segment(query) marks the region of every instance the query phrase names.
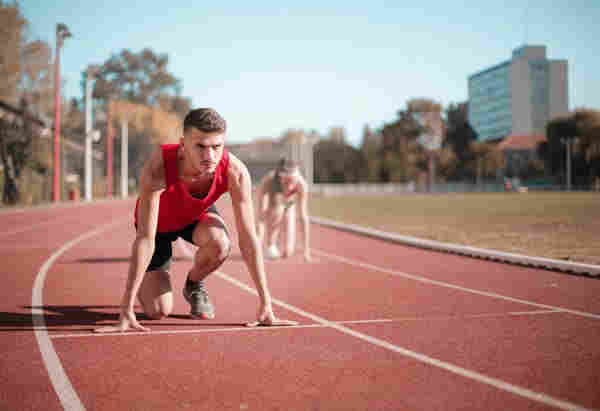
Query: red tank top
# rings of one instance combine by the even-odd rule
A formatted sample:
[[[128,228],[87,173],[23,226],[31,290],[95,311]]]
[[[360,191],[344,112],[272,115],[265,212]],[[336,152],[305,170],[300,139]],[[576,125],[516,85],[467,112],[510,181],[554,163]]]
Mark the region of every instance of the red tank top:
[[[164,232],[177,231],[201,218],[207,209],[223,194],[228,190],[228,176],[229,156],[227,150],[223,149],[222,157],[216,168],[213,179],[207,195],[203,198],[194,197],[188,190],[186,185],[179,178],[177,155],[180,144],[166,144],[161,146],[165,171],[166,187],[160,196],[160,200],[157,231]],[[138,199],[135,212],[135,220],[137,224],[137,215]]]

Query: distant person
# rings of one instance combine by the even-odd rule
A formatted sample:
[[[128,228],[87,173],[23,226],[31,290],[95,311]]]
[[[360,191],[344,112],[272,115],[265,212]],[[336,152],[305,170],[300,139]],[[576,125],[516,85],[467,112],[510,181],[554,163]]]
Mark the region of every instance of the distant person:
[[[231,243],[225,224],[213,203],[225,192],[229,193],[234,214],[241,253],[258,292],[259,300],[258,325],[292,325],[296,322],[277,319],[274,315],[264,267],[262,250],[255,231],[251,178],[245,165],[224,148],[226,121],[214,110],[206,107],[190,111],[183,121],[183,135],[178,144],[161,145],[143,168],[140,179],[140,192],[135,211],[136,238],[133,243],[127,282],[122,299],[119,325],[99,328],[97,332],[121,332],[130,329],[149,331],[137,321],[134,307],[137,296],[146,315],[152,319],[160,319],[171,314],[173,306],[173,296],[170,275],[173,242],[180,237],[198,247],[183,290],[184,297],[190,305],[192,317],[207,319],[215,318],[214,307],[209,298],[203,280],[223,263],[230,253]]]
[[[307,183],[301,174],[297,163],[286,158],[282,158],[276,168],[265,176],[257,187],[255,196],[257,215],[257,229],[259,241],[266,246],[265,257],[271,259],[285,258],[294,254],[296,242],[296,212],[299,213],[300,230],[303,236],[304,256],[305,260],[309,262],[312,260],[310,250],[310,229],[307,208],[309,194]],[[283,250],[281,252],[278,246],[279,234],[282,235]]]

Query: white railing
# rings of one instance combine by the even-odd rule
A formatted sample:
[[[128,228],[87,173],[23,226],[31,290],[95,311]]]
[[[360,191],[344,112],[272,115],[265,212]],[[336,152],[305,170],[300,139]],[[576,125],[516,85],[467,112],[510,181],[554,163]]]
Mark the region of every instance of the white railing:
[[[436,183],[429,188],[425,185],[419,185],[413,182],[407,183],[355,183],[333,184],[326,183],[314,184],[310,187],[312,193],[328,196],[355,195],[386,195],[416,193],[457,193],[480,192],[501,192],[505,190],[501,183],[493,182],[487,182],[478,184],[466,182],[442,183]]]
[[[349,184],[313,184],[310,190],[314,193],[326,196],[347,195],[384,195],[406,193],[411,193],[416,191],[414,183],[406,183],[402,184],[390,183],[384,183],[380,184],[376,183],[361,183]]]

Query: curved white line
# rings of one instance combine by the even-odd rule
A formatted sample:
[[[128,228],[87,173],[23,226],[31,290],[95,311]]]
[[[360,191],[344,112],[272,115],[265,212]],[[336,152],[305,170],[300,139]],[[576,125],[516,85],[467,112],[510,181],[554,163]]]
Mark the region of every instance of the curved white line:
[[[61,363],[49,337],[44,319],[43,300],[43,290],[45,279],[50,268],[59,257],[72,247],[84,240],[101,233],[124,221],[120,220],[98,229],[85,233],[65,244],[51,255],[41,267],[37,274],[33,287],[32,298],[32,316],[35,334],[40,350],[44,364],[47,370],[52,384],[64,409],[66,410],[81,411],[85,409],[63,368]]]

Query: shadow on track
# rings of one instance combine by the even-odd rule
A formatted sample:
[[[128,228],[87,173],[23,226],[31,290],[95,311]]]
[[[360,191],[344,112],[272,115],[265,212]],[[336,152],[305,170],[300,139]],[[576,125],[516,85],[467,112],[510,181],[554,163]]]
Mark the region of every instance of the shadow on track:
[[[102,264],[107,263],[129,263],[130,259],[129,257],[99,257],[97,258],[86,258],[74,260],[70,261],[70,263],[75,263],[94,264],[98,263]],[[172,257],[173,261],[189,261],[189,258],[176,257]]]
[[[0,332],[15,331],[33,330],[33,320],[42,316],[47,328],[78,325],[83,326],[91,326],[106,321],[118,321],[119,317],[119,306],[59,306],[49,305],[47,306],[27,306],[19,307],[25,310],[40,309],[46,312],[42,315],[29,312],[0,312]],[[114,312],[100,311],[96,310],[111,310]]]
[[[69,261],[62,261],[62,263],[66,263],[77,264],[81,263],[86,264],[94,264],[117,263],[129,263],[130,257],[105,257],[87,258],[77,259]],[[227,259],[227,261],[244,261],[243,257],[238,253],[232,253]],[[185,261],[191,261],[190,257],[173,256],[172,259],[174,262]]]
[[[40,309],[44,311],[43,315],[25,312],[0,312],[0,332],[19,331],[34,331],[33,323],[34,317],[43,317],[47,330],[59,330],[63,327],[69,327],[70,332],[74,330],[71,326],[79,326],[86,327],[76,330],[88,331],[92,327],[108,325],[108,322],[118,323],[120,306],[97,305],[81,306],[68,306],[47,305],[43,306],[21,306],[22,310]],[[171,327],[176,326],[193,326],[232,327],[245,326],[244,322],[219,323],[208,321],[191,319],[189,315],[173,314],[164,320],[150,320],[143,312],[136,312],[137,318],[152,327],[161,326]],[[167,321],[171,319],[189,320],[183,323]]]

